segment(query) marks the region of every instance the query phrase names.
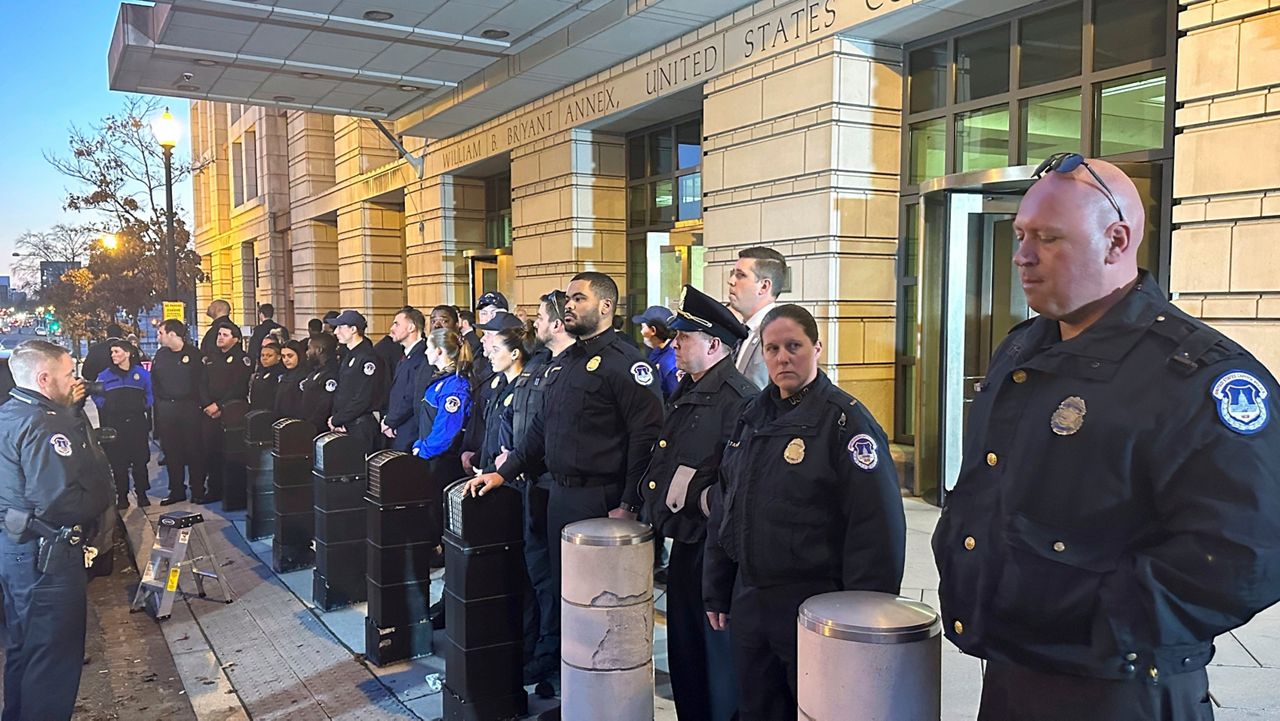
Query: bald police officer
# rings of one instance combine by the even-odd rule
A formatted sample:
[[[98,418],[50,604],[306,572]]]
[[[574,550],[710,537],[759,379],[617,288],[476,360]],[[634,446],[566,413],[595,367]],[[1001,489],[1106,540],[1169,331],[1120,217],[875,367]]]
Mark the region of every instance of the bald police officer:
[[[8,362],[16,384],[9,394],[11,400],[0,406],[0,508],[5,520],[5,532],[0,534],[0,580],[4,601],[5,660],[4,719],[70,719],[74,710],[83,663],[86,621],[86,580],[84,540],[92,534],[91,527],[111,501],[112,487],[110,473],[82,415],[72,407],[84,397],[84,384],[73,376],[74,363],[65,348],[35,339],[19,345]]]
[[[1268,423],[1278,386],[1270,373],[1240,345],[1177,308],[1136,259],[1144,227],[1144,207],[1132,181],[1111,164],[1063,153],[1046,160],[1021,204],[1014,226],[1019,245],[1014,258],[1029,305],[1041,315],[1015,327],[994,355],[970,410],[961,471],[933,538],[946,636],[964,652],[987,659],[979,719],[1097,719],[1212,719],[1205,666],[1213,654],[1212,642],[1280,598],[1280,427]]]
[[[717,481],[724,447],[747,403],[759,393],[755,386],[734,367],[733,348],[747,336],[747,330],[723,304],[690,286],[686,286],[674,317],[657,318],[646,311],[650,319],[673,331],[673,361],[681,378],[668,403],[666,419],[640,489],[644,499],[644,515],[662,535],[672,540],[668,572],[666,613],[671,682],[677,714],[681,721],[729,721],[737,713],[737,694],[728,631],[713,631],[708,623],[702,598],[703,556],[709,507],[706,494]]]

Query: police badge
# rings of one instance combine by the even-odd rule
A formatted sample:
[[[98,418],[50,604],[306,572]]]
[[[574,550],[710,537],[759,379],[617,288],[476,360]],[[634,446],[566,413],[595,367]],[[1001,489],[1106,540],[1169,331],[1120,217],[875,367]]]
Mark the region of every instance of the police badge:
[[[1231,430],[1244,435],[1251,435],[1262,430],[1269,421],[1269,413],[1265,401],[1269,394],[1266,388],[1256,376],[1243,370],[1231,370],[1219,377],[1212,386],[1211,395],[1218,401],[1217,408],[1221,421]]]
[[[601,362],[601,357],[598,355],[593,357],[587,362],[586,367],[587,372],[594,372],[599,366]]]
[[[1062,401],[1051,417],[1051,428],[1054,433],[1061,436],[1067,436],[1075,434],[1082,426],[1087,410],[1085,401],[1077,396],[1071,396]]]
[[[802,438],[793,438],[784,449],[783,457],[786,462],[793,465],[801,463],[804,459],[805,455],[805,444]]]

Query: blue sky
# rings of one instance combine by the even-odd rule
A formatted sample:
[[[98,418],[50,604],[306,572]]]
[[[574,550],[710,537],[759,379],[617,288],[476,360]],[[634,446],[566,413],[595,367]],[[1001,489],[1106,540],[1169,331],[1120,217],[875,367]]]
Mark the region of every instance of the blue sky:
[[[0,31],[0,95],[0,138],[5,142],[0,154],[0,274],[7,274],[12,257],[13,239],[28,230],[44,230],[58,223],[86,222],[89,217],[61,209],[69,182],[44,161],[42,150],[65,154],[69,125],[88,125],[120,109],[125,95],[108,90],[107,53],[120,3],[107,0],[72,0],[51,4],[31,2],[4,3],[4,21]],[[189,183],[175,188],[175,203],[189,210],[192,206]],[[186,127],[189,101],[173,98],[170,109]],[[189,141],[184,139],[176,151],[181,158],[189,152]]]

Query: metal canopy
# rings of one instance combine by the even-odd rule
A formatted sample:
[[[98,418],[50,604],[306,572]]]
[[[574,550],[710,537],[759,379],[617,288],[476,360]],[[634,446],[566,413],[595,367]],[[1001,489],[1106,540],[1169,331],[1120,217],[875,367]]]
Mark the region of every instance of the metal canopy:
[[[397,128],[400,133],[422,137],[442,137],[483,122],[703,26],[750,3],[739,0],[247,0],[157,0],[152,4],[121,3],[109,53],[110,87],[115,90],[394,120],[417,110],[410,126]]]

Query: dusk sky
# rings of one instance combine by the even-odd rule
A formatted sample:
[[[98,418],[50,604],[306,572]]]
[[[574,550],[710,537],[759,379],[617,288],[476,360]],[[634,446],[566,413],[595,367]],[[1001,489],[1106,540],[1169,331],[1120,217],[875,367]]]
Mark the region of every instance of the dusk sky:
[[[0,136],[5,142],[0,161],[0,274],[9,274],[14,239],[28,230],[41,231],[59,223],[73,224],[91,221],[91,216],[62,209],[70,181],[55,171],[42,157],[42,150],[66,155],[69,125],[88,126],[121,109],[125,95],[109,90],[107,74],[108,49],[120,3],[106,0],[74,0],[56,3],[5,3],[5,23],[0,29],[0,66],[7,68],[0,76],[0,94],[7,99],[0,116]],[[175,203],[191,212],[191,195],[189,183],[175,187]],[[187,127],[188,100],[172,99],[170,111]],[[189,139],[183,138],[174,153],[185,159],[190,149]]]

